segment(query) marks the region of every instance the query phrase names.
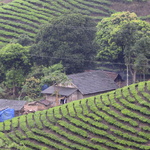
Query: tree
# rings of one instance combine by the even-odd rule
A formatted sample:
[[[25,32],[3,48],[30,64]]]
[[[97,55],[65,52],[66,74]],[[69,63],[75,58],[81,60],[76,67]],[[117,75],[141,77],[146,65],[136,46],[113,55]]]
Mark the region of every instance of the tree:
[[[18,93],[17,88],[21,89],[19,88],[22,87],[23,83],[25,80],[25,78],[23,70],[19,69],[20,70],[17,70],[13,68],[12,69],[7,71],[6,73],[6,77],[4,83],[7,87],[7,88],[12,89],[12,92],[11,92],[13,95],[14,96]]]
[[[24,47],[21,45],[17,43],[15,44],[16,43],[12,43],[8,44],[1,49],[0,50],[0,62],[5,70],[8,70],[12,68],[17,69],[23,69],[25,73],[29,72],[30,68],[30,52],[29,47]]]
[[[12,89],[14,97],[17,93],[17,88],[21,88],[22,84],[25,79],[25,77],[28,73],[30,70],[30,62],[29,47],[24,47],[21,45],[17,43],[16,44],[12,43],[10,44],[8,44],[1,49],[0,50],[0,60],[1,70],[4,75],[3,79],[3,83],[5,84],[7,88],[8,88]]]
[[[149,34],[150,28],[150,24],[144,21],[139,20],[136,15],[135,13],[126,12],[122,12],[120,13],[116,13],[112,15],[108,18],[104,18],[101,22],[98,23],[97,27],[97,31],[95,41],[98,44],[99,48],[97,55],[97,59],[100,60],[111,60],[118,61],[124,63],[129,69],[131,73],[133,78],[133,82],[137,81],[136,80],[136,74],[139,69],[141,64],[137,62],[139,62],[140,56],[147,58],[149,57],[149,42],[145,43],[145,48],[140,46],[139,42],[144,44],[142,39],[146,38],[150,39],[150,32]]]
[[[94,29],[96,25],[95,24],[89,17],[79,14],[66,14],[68,15],[58,17],[51,20],[49,24],[43,26],[38,34],[37,33],[36,41],[35,45],[31,48],[32,54],[33,52],[36,56],[34,60],[35,61],[40,65],[48,66],[53,64],[58,63],[61,61],[67,73],[81,72],[82,71],[93,64],[92,62],[94,58],[95,50],[95,48],[93,44],[94,34],[95,36],[95,31]]]
[[[29,36],[25,34],[21,34],[17,39],[14,39],[10,42],[14,43],[18,43],[22,45],[23,46],[25,46],[32,45],[33,41],[33,39],[29,37]]]
[[[46,84],[47,85],[49,86],[55,84],[62,82],[68,81],[68,79],[65,73],[64,72],[64,68],[62,64],[60,62],[59,64],[55,64],[51,66],[47,67],[41,66],[33,66],[31,70],[32,70],[28,75],[20,93],[19,100],[22,95],[26,95],[29,99],[34,99],[39,97],[40,95],[41,89],[42,91],[42,86]]]

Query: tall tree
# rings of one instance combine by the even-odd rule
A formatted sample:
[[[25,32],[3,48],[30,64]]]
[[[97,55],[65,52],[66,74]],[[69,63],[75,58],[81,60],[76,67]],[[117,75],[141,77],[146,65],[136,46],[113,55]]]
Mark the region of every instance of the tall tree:
[[[17,43],[16,44],[12,43],[10,44],[8,44],[1,49],[0,50],[0,60],[1,70],[4,75],[3,82],[5,84],[7,88],[13,89],[13,94],[15,97],[16,93],[16,89],[21,87],[22,84],[25,79],[25,77],[29,71],[30,69],[30,62],[29,47],[24,47],[21,45]]]
[[[88,17],[80,14],[66,14],[68,15],[58,17],[51,20],[49,24],[43,26],[40,31],[37,35],[35,44],[32,48],[32,52],[40,57],[40,59],[36,56],[34,61],[41,65],[51,65],[57,63],[61,61],[66,70],[67,73],[81,72],[82,71],[86,68],[92,65],[92,60],[94,59],[95,49],[94,44],[93,46],[93,41],[95,33],[95,28],[96,24]]]
[[[150,32],[149,34],[150,28],[150,24],[144,21],[139,20],[136,15],[135,13],[125,12],[120,12],[112,15],[108,18],[104,18],[101,22],[98,23],[97,27],[97,31],[95,41],[99,46],[99,49],[97,54],[97,58],[100,60],[111,60],[118,61],[124,63],[129,69],[131,73],[133,78],[133,82],[137,81],[136,80],[136,74],[139,70],[141,64],[137,62],[139,62],[140,56],[147,58],[149,57],[149,42],[145,43],[145,44],[142,42],[145,42],[141,39],[149,39],[150,37]],[[144,44],[146,48],[140,46],[139,42]]]

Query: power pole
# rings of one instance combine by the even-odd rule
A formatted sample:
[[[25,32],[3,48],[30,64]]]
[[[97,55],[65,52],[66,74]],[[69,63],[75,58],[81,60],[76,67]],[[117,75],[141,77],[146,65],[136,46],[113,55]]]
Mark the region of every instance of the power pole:
[[[58,100],[58,91],[56,89],[56,100],[55,101],[57,107],[59,105]]]
[[[127,87],[129,84],[129,65],[127,63],[126,67],[127,65],[127,70],[126,74],[127,78],[127,84],[126,82]]]
[[[55,99],[55,103],[57,107],[59,104],[59,92],[58,87],[54,85],[55,97],[56,95]]]

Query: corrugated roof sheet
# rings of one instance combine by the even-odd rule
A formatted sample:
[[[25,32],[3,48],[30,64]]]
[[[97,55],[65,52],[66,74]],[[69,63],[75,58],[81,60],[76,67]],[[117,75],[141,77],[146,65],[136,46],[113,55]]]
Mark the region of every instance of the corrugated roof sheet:
[[[73,83],[73,84],[77,86],[79,90],[83,95],[95,93],[107,91],[113,90],[118,88],[118,87],[115,83],[105,72],[100,70],[95,70],[97,71],[86,72],[80,73],[69,75],[68,74],[69,80],[70,78]]]
[[[25,105],[26,101],[20,100],[12,100],[4,99],[0,99],[0,110],[6,108],[11,108],[15,110],[16,111],[17,111],[21,110],[24,105]]]
[[[64,87],[56,86],[50,86],[50,87],[41,92],[41,93],[46,94],[55,94],[57,90],[59,94],[60,95],[65,96],[69,96],[70,95],[76,91],[78,90],[75,88]]]

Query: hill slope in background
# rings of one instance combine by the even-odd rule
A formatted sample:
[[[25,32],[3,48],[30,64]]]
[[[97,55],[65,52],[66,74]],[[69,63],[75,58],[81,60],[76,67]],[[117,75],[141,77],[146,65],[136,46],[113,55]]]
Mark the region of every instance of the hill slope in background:
[[[93,97],[76,101],[46,110],[33,113],[13,118],[12,120],[8,120],[0,124],[0,145],[1,149],[12,149],[39,150],[50,150],[48,149],[57,150],[138,150],[150,150],[150,118],[149,120],[150,112],[150,81],[135,84],[107,93],[103,94]]]
[[[10,42],[13,38],[17,38],[21,34],[26,34],[30,36],[31,38],[35,37],[35,36],[39,29],[40,25],[47,23],[51,18],[55,16],[59,16],[63,14],[73,12],[77,12],[90,16],[93,20],[98,21],[99,21],[104,17],[110,16],[113,13],[117,11],[129,11],[137,13],[138,16],[142,16],[141,18],[146,20],[150,20],[150,11],[149,7],[150,3],[150,0],[146,2],[140,2],[128,3],[116,2],[112,0],[94,0],[90,1],[84,0],[54,0],[56,1],[50,0],[34,0],[36,1],[30,0],[15,0],[11,2],[9,1],[11,0],[1,0],[5,4],[0,6],[0,41],[5,42]]]

